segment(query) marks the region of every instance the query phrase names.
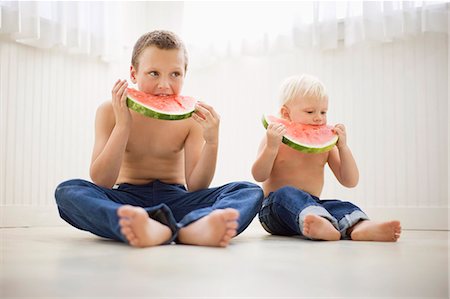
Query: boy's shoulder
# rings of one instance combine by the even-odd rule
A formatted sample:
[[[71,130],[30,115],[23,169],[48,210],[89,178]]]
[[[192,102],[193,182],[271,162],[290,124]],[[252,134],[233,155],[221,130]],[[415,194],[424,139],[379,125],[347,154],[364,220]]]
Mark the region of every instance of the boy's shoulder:
[[[109,127],[114,126],[115,120],[115,116],[111,100],[102,103],[97,107],[96,116],[96,122],[98,125],[107,126]]]
[[[111,100],[106,100],[108,101],[105,101],[98,106],[97,111],[98,112],[114,111],[113,110],[113,108]]]
[[[99,117],[106,118],[110,120],[114,120],[114,111],[113,106],[111,100],[107,100],[102,103],[97,107],[97,112],[96,110],[97,117]]]

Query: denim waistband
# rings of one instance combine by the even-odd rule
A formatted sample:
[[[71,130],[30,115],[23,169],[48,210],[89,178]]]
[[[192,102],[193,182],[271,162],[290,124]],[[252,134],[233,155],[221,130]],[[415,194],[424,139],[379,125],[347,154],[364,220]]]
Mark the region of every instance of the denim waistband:
[[[186,189],[185,185],[181,184],[173,183],[166,183],[159,180],[155,180],[145,184],[137,184],[125,183],[115,184],[113,187],[113,189],[121,189],[129,187],[134,188],[143,188],[154,187],[152,186],[158,184],[162,185],[171,186],[182,188],[185,190],[187,190]]]

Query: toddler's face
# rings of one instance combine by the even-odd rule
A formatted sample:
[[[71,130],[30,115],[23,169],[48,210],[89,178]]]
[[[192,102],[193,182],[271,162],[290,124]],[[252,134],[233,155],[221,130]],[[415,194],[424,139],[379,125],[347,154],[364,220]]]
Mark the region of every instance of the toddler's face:
[[[283,117],[290,119],[290,121],[311,125],[323,125],[327,124],[327,120],[328,100],[326,99],[319,99],[304,97],[299,97],[285,105],[286,109],[282,109],[282,113]]]
[[[180,49],[161,50],[154,46],[149,46],[141,54],[138,60],[138,68],[137,70],[131,65],[130,73],[131,79],[133,83],[137,84],[140,91],[154,95],[165,95],[180,94],[183,87],[185,72],[184,52]]]

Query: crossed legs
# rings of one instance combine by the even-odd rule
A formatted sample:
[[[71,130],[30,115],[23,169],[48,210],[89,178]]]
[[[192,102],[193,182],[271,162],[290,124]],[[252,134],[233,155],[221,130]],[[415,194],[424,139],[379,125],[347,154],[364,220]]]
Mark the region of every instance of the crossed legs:
[[[215,210],[208,215],[180,229],[179,234],[179,241],[184,244],[208,246],[225,247],[228,245],[232,237],[236,235],[238,224],[237,220],[239,216],[239,212],[234,209],[229,208]],[[150,218],[145,210],[140,207],[126,205],[118,208],[119,223],[122,233],[127,239],[130,245],[137,247],[149,247],[163,244],[171,238],[172,234],[171,230],[166,226]]]

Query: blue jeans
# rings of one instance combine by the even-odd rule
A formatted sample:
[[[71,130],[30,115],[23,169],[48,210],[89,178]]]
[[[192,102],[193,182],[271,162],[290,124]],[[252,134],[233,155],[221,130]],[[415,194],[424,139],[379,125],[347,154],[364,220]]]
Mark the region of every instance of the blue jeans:
[[[304,218],[308,214],[314,214],[328,219],[332,224],[341,234],[342,239],[350,238],[347,234],[347,229],[351,227],[360,221],[369,219],[365,213],[358,207],[351,203],[338,200],[321,200],[317,197],[294,187],[287,186],[270,193],[263,201],[262,207],[259,213],[259,219],[261,224],[266,231],[272,234],[289,236],[298,235],[302,235]]]
[[[230,183],[220,187],[205,189],[189,193],[183,185],[175,184],[167,184],[157,180],[145,185],[120,184],[112,189],[101,187],[84,180],[77,179],[67,181],[60,184],[55,191],[55,196],[61,218],[76,228],[88,231],[99,236],[124,242],[128,242],[120,231],[119,220],[117,213],[118,208],[125,204],[142,207],[146,210],[150,217],[168,226],[172,232],[172,237],[167,243],[177,240],[177,236],[179,229],[207,215],[216,209],[233,208],[239,211],[238,227],[237,231],[238,235],[249,225],[260,209],[263,198],[263,191],[259,186],[246,182],[240,182]]]

